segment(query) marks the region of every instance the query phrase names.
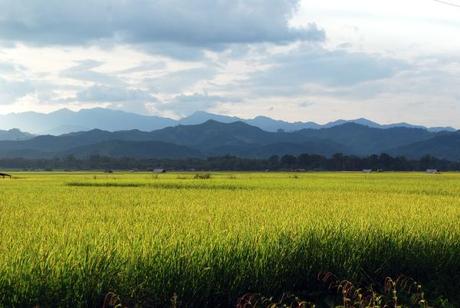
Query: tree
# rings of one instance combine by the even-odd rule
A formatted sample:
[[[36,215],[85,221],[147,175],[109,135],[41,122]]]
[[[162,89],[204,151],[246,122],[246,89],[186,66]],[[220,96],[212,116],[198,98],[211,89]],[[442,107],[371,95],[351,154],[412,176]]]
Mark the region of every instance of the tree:
[[[295,156],[291,155],[283,155],[281,159],[281,163],[282,165],[287,167],[292,168],[296,165],[297,161],[297,158]]]

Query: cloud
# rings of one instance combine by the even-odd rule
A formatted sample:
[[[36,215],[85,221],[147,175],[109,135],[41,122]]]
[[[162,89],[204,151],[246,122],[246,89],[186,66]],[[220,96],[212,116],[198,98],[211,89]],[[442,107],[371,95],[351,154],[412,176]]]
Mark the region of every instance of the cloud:
[[[217,75],[218,71],[216,68],[207,66],[205,67],[200,67],[182,70],[164,74],[164,75],[157,78],[149,78],[144,80],[143,84],[148,87],[152,88],[154,90],[159,92],[172,93],[184,92],[189,88],[202,81],[207,81],[213,79]]]
[[[121,87],[115,87],[99,85],[95,85],[77,92],[75,96],[76,97],[65,99],[64,102],[92,103],[104,104],[108,108],[143,114],[150,113],[154,105],[158,104],[160,101],[150,93],[140,89]]]
[[[85,60],[83,61],[79,61],[77,65],[70,68],[64,70],[60,72],[60,77],[68,78],[80,81],[88,82],[92,82],[102,84],[115,84],[120,85],[124,83],[115,76],[95,71],[94,69],[99,67],[105,63],[103,62],[92,60]]]
[[[166,63],[161,61],[156,61],[158,62],[144,62],[140,64],[121,71],[118,73],[125,74],[142,73],[152,71],[162,70],[166,69]]]
[[[249,87],[255,94],[276,95],[295,95],[306,92],[305,86],[313,84],[329,87],[347,87],[374,80],[389,78],[404,70],[409,69],[410,65],[403,61],[378,55],[337,49],[331,50],[309,45],[304,45],[288,52],[265,58],[263,62],[268,68],[259,70],[252,73],[240,84],[234,85],[234,87]]]
[[[147,92],[142,90],[136,89],[124,88],[112,87],[96,85],[83,90],[78,92],[74,100],[81,102],[128,102],[156,102],[158,101],[154,96]]]
[[[7,62],[0,62],[0,72],[3,73],[17,73],[25,70],[26,68],[23,66],[18,64]]]
[[[293,28],[289,26],[289,21],[297,8],[299,0],[197,0],[193,1],[183,0],[66,0],[31,1],[3,0],[0,3],[0,40],[42,45],[73,45],[99,41],[111,41],[129,43],[172,43],[209,48],[218,48],[221,44],[269,42],[279,44],[301,40],[316,41],[324,41],[325,33],[314,24],[301,28]]]
[[[157,110],[162,110],[171,111],[180,116],[187,116],[197,111],[205,111],[210,109],[221,103],[234,101],[233,99],[225,97],[205,94],[200,94],[196,93],[191,95],[179,95],[175,97],[171,100],[166,103],[156,106]]]
[[[460,81],[460,66],[435,59],[419,59],[409,67],[395,74],[389,78],[371,80],[345,87],[344,86],[316,87],[310,87],[308,90],[309,94],[335,97],[343,99],[362,100],[368,100],[381,96],[393,96],[397,100],[397,96],[414,97],[421,97],[437,96],[440,101],[453,100],[460,101],[460,92],[456,86]],[[457,61],[453,59],[452,62]]]
[[[205,57],[205,49],[197,46],[193,46],[189,45],[179,44],[175,42],[148,42],[140,44],[140,45],[144,51],[153,54],[157,54],[166,56],[177,60],[184,61],[199,61]],[[212,49],[217,50],[217,46],[215,44]],[[219,48],[221,47],[219,44]]]
[[[4,105],[11,104],[15,103],[16,100],[34,92],[35,88],[31,82],[27,81],[5,80],[7,79],[0,78],[0,105]]]

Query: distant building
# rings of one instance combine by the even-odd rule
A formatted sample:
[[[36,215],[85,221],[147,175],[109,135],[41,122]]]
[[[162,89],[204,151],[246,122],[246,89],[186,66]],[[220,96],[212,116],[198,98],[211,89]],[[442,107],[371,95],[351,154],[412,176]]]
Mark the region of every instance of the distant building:
[[[438,174],[439,172],[439,170],[435,169],[427,169],[426,172],[432,174]]]
[[[374,171],[371,169],[363,169],[362,172],[365,173],[371,173]]]
[[[166,169],[160,168],[155,168],[154,170],[153,168],[153,173],[166,173]]]
[[[7,177],[11,179],[13,177],[9,174],[5,173],[0,173],[0,177],[4,178]]]

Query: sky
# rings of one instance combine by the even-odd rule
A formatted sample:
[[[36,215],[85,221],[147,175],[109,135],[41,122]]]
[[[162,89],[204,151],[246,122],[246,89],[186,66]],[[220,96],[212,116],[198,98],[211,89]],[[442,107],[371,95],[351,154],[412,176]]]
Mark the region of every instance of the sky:
[[[0,0],[0,114],[29,111],[50,112],[63,108],[74,110],[97,107],[109,108],[138,113],[180,118],[199,110],[247,118],[263,115],[289,121],[314,121],[322,123],[338,119],[352,119],[364,117],[382,123],[408,122],[423,125],[460,127],[460,0],[443,3],[433,0],[346,0],[46,0]]]

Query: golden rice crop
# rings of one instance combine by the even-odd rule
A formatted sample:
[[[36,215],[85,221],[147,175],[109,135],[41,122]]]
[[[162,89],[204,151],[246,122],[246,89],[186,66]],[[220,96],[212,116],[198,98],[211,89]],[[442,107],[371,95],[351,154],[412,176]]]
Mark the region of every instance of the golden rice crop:
[[[410,173],[363,174],[357,173],[299,173],[294,175],[287,173],[213,173],[209,178],[197,177],[193,173],[155,175],[138,173],[17,173],[14,180],[0,180],[0,304],[4,306],[100,306],[106,294],[112,292],[134,304],[165,306],[175,294],[179,302],[187,306],[225,306],[235,304],[238,297],[250,291],[276,295],[283,292],[314,291],[320,288],[316,279],[317,273],[327,271],[358,282],[403,274],[420,281],[435,294],[443,294],[458,302],[460,285],[460,173],[433,175]]]

